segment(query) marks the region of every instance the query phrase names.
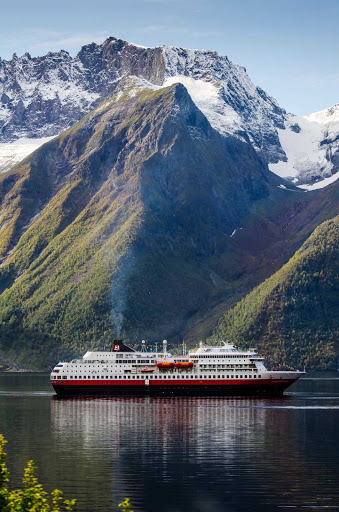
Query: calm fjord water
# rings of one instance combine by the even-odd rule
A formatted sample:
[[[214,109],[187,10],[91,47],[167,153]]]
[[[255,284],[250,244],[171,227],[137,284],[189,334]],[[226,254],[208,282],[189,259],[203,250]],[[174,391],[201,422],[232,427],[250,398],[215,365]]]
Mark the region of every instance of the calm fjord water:
[[[8,464],[14,485],[18,485],[26,462],[32,458],[38,467],[39,478],[48,490],[55,487],[63,489],[66,496],[78,498],[77,510],[82,512],[115,511],[122,498],[130,497],[135,512],[238,512],[300,510],[339,510],[339,373],[315,374],[299,381],[281,398],[73,398],[59,399],[53,393],[46,374],[0,374],[0,431],[7,439]]]

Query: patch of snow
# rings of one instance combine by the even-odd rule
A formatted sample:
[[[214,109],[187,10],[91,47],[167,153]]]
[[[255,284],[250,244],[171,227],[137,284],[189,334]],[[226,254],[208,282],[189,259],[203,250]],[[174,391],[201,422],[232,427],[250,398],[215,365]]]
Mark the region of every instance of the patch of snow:
[[[286,111],[279,107],[278,103],[250,80],[245,68],[231,62],[226,56],[220,55],[216,51],[186,49],[177,47],[163,47],[162,52],[165,68],[165,84],[176,82],[182,82],[186,87],[193,100],[205,115],[213,127],[223,134],[230,134],[239,138],[246,142],[250,141],[255,149],[263,156],[266,161],[277,161],[285,156],[280,146],[276,128],[278,126],[283,127],[286,119]],[[206,87],[202,86],[201,81],[209,85]]]
[[[239,230],[239,231],[243,229],[241,226],[240,228],[238,228],[234,229],[234,230],[231,235],[228,236],[233,237],[234,237],[234,236],[238,230]]]
[[[287,187],[281,184],[276,188],[280,188],[280,189],[292,192],[297,192],[299,189],[298,188],[294,189],[287,188]]]
[[[130,46],[131,46],[144,49],[151,49],[156,48],[151,46],[146,46],[131,42],[125,42]]]
[[[320,189],[325,187],[336,181],[339,177],[339,172],[337,172],[337,173],[316,183],[309,185],[299,185],[299,188],[305,189],[306,191],[310,191]]]
[[[304,184],[311,181],[317,177],[322,176],[327,179],[332,175],[333,164],[328,157],[328,146],[321,143],[324,139],[334,135],[338,134],[339,128],[339,121],[336,127],[337,121],[331,125],[331,131],[324,121],[324,116],[317,116],[312,114],[309,116],[295,116],[289,115],[286,124],[286,130],[278,129],[278,132],[281,145],[287,157],[287,161],[280,161],[274,164],[269,164],[270,170],[279,176],[288,179],[297,184]],[[298,124],[301,130],[299,132],[293,131],[291,127]],[[316,119],[322,119],[321,122]]]
[[[166,79],[163,85],[165,87],[178,83],[183,84],[186,88],[193,101],[196,105],[204,114],[215,129],[222,133],[233,132],[241,127],[241,120],[239,115],[228,105],[227,105],[222,97],[222,87],[216,82],[210,82],[181,75],[176,75]]]
[[[41,146],[55,137],[43,137],[45,138],[35,139],[22,138],[10,143],[0,143],[0,174],[9,170],[15,165],[21,161]]]

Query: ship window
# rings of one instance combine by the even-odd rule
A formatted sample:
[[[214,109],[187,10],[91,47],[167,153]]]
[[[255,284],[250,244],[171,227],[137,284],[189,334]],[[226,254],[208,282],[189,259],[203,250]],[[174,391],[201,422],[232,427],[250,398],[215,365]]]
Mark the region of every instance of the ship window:
[[[59,370],[54,369],[53,372],[54,373],[59,373]]]
[[[67,379],[67,376],[62,376],[63,379]]]
[[[101,378],[99,377],[101,376],[97,376],[97,379]]]
[[[57,376],[57,379],[61,379],[61,376]]]
[[[256,375],[252,376],[255,378],[256,378]]]
[[[261,378],[261,375],[258,375],[258,378]]]

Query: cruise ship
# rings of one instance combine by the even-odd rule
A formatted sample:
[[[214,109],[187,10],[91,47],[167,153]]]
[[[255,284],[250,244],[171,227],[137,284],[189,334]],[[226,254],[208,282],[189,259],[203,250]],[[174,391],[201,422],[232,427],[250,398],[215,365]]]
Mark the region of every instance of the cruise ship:
[[[51,383],[58,395],[197,395],[201,396],[240,395],[259,395],[274,396],[281,395],[285,389],[302,376],[305,372],[295,371],[270,371],[266,369],[263,357],[257,353],[255,349],[239,350],[231,343],[219,342],[214,346],[201,344],[197,349],[189,351],[187,355],[173,355],[167,351],[167,341],[163,341],[163,350],[159,352],[148,352],[143,341],[141,351],[136,351],[117,339],[108,351],[89,351],[80,359],[58,363],[52,371],[50,377]]]

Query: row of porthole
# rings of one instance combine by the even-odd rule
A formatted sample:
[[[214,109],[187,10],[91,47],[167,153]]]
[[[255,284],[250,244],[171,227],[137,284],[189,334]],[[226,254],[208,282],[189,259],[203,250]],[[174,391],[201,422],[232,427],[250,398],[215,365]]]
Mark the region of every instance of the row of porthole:
[[[126,379],[139,380],[152,379],[150,380],[158,379],[162,380],[167,379],[198,379],[202,380],[207,379],[232,379],[237,378],[235,379],[242,378],[261,378],[261,375],[251,375],[219,376],[221,375],[215,376],[193,376],[193,375],[185,377],[181,376],[155,376],[151,376],[114,376],[116,377],[110,376],[109,380]],[[57,376],[56,379],[70,380],[70,379],[94,380],[93,377],[69,376],[71,377],[63,376]],[[98,376],[95,378],[102,380],[108,380],[108,377]]]

